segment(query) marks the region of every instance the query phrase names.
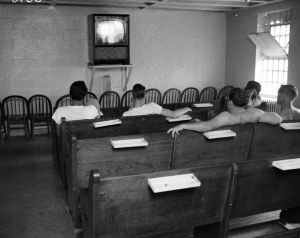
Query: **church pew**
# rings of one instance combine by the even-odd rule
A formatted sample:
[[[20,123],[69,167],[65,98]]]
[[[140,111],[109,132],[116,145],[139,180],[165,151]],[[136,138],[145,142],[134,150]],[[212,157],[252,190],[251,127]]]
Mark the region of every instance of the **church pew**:
[[[135,136],[109,137],[83,140],[76,140],[76,136],[72,136],[71,153],[66,162],[66,166],[68,187],[68,206],[76,228],[80,227],[79,214],[78,207],[79,205],[78,198],[79,189],[88,187],[88,179],[89,171],[93,169],[99,170],[103,178],[129,175],[152,172],[156,171],[169,170],[172,162],[173,138],[165,133],[152,133]],[[111,140],[138,138],[144,137],[148,143],[147,147],[124,148],[114,149],[111,144]]]
[[[98,119],[86,120],[66,121],[65,118],[62,118],[61,130],[61,134],[59,139],[59,153],[58,160],[59,174],[63,184],[64,189],[67,189],[66,175],[65,168],[65,162],[69,155],[69,146],[71,142],[71,135],[75,135],[77,139],[83,139],[100,138],[110,136],[130,135],[141,134],[142,130],[142,121],[140,116],[136,117],[128,118],[113,118],[116,119],[121,119],[122,123],[117,125],[95,128],[93,124],[95,122],[107,121],[112,119]]]
[[[222,163],[231,163],[248,159],[250,155],[250,150],[255,130],[255,126],[252,124],[247,124],[243,125],[238,125],[222,127],[218,130],[230,130],[236,133],[235,137],[212,139],[207,139],[202,133],[190,131],[181,131],[179,136],[175,135],[174,160],[173,168],[177,169],[208,165]]]
[[[280,156],[269,158],[265,158],[240,162],[237,163],[238,167],[238,173],[235,196],[234,195],[231,218],[237,218],[242,217],[288,208],[295,207],[300,205],[300,185],[299,187],[300,176],[299,169],[283,171],[272,166],[273,161],[298,157],[299,159],[299,155],[290,155],[286,156]],[[266,235],[261,237],[300,237],[300,229],[291,232],[289,231]]]
[[[253,146],[251,153],[251,159],[276,156],[292,154],[300,154],[300,130],[286,130],[277,125],[275,126],[263,123],[256,123],[256,129],[255,136]],[[298,120],[293,122],[299,122]]]
[[[236,173],[236,166],[228,164],[227,165],[167,171],[143,174],[132,176],[116,177],[108,179],[102,179],[101,172],[93,170],[90,173],[88,189],[81,189],[82,209],[81,215],[83,223],[83,238],[90,238],[107,237],[114,238],[151,237],[160,238],[191,237],[212,238],[223,238],[227,237],[228,226],[232,199],[234,193]],[[179,175],[192,173],[201,181],[201,186],[187,189],[157,193],[153,193],[147,182],[148,179],[169,176]]]

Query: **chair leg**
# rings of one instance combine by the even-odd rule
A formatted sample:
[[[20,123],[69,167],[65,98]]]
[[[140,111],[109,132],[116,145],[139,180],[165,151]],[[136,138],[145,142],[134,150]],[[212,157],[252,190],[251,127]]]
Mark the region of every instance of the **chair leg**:
[[[10,123],[8,119],[7,122],[7,140],[10,141]]]
[[[51,140],[51,129],[49,120],[47,120],[47,124],[49,137]]]
[[[23,121],[25,133],[26,140],[30,139],[28,137],[27,123],[26,118],[24,118]]]
[[[34,118],[32,118],[31,123],[31,133],[32,139],[33,141],[35,136],[34,133]]]

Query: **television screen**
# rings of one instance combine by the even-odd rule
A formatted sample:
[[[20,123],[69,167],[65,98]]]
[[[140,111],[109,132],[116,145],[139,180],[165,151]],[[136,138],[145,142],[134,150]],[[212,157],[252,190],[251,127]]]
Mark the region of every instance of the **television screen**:
[[[127,45],[128,43],[127,28],[127,22],[125,17],[95,17],[97,18],[95,24],[95,44],[98,45]]]

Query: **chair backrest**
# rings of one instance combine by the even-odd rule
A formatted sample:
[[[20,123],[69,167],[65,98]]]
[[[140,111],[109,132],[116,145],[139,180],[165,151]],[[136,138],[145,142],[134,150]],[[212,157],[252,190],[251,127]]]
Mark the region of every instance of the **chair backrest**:
[[[18,119],[23,118],[28,116],[28,102],[26,98],[22,96],[17,95],[13,95],[5,98],[4,99],[2,103],[3,103],[3,118],[6,119],[10,118],[11,119]]]
[[[30,118],[31,117],[36,118],[51,118],[52,114],[52,105],[50,100],[47,96],[43,95],[35,95],[31,97],[30,97],[28,101]]]
[[[123,95],[121,99],[121,107],[126,107],[130,106],[131,102],[133,101],[133,97],[132,90],[128,90],[130,91],[126,91]]]
[[[181,102],[195,102],[199,100],[199,93],[198,89],[197,89],[193,87],[188,87],[190,88],[187,88],[182,92],[181,97]]]
[[[101,180],[99,171],[92,170],[90,174],[88,194],[89,192],[89,196],[86,201],[90,201],[88,208],[90,212],[88,215],[84,207],[83,212],[83,232],[85,237],[86,232],[90,233],[90,237],[122,237],[126,238],[137,237],[176,237],[191,237],[194,227],[200,227],[199,233],[201,233],[201,226],[206,228],[210,227],[209,234],[204,234],[198,237],[227,237],[228,219],[228,204],[231,199],[234,190],[233,181],[235,182],[235,178],[233,168],[234,165],[228,164],[219,166],[185,169],[143,174],[133,176],[117,177]],[[148,185],[148,179],[159,178],[167,176],[174,176],[187,174],[191,174],[201,182],[201,186],[199,187],[164,192],[158,193],[154,193]]]
[[[84,103],[85,103],[89,100],[91,99],[95,99],[98,100],[97,96],[93,93],[91,92],[87,92],[87,94],[84,99]]]
[[[69,94],[67,94],[61,97],[56,101],[55,106],[56,109],[60,107],[67,106],[71,105],[72,101],[72,100]]]
[[[222,88],[219,93],[217,97],[217,100],[219,100],[223,97],[228,97],[231,90],[231,89],[235,88],[232,86],[226,86]]]
[[[207,87],[203,89],[200,94],[199,99],[201,101],[211,101],[216,100],[217,96],[217,92],[216,88],[212,87]]]
[[[153,102],[157,104],[161,104],[161,92],[157,89],[152,88],[147,90],[146,89],[145,102],[147,104],[151,102]]]
[[[162,104],[169,104],[176,103],[180,103],[181,99],[181,93],[178,89],[174,88],[170,88],[172,89],[168,89],[164,94],[162,100]]]
[[[120,97],[118,93],[114,91],[106,91],[101,95],[99,100],[100,108],[115,108],[120,107]]]

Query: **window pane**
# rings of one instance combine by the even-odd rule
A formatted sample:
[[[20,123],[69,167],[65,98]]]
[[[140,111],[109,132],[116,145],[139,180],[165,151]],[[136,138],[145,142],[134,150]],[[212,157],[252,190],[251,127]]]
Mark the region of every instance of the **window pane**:
[[[285,65],[284,70],[284,71],[288,71],[288,60],[284,60],[284,67]]]
[[[273,27],[271,27],[270,32],[270,33],[273,37],[275,34],[275,28]]]
[[[273,60],[268,60],[268,70],[272,70],[273,68]]]
[[[287,84],[287,79],[288,73],[286,71],[284,74],[284,84]]]
[[[284,76],[283,72],[279,72],[278,75],[278,82],[283,83],[284,83]]]
[[[275,29],[275,36],[281,35],[280,34],[280,26],[276,26]]]
[[[285,34],[289,35],[290,33],[290,25],[286,25],[286,30]]]
[[[278,69],[278,60],[274,60],[273,69],[278,71],[279,67]]]
[[[284,69],[284,61],[286,60],[281,60],[283,59],[279,60],[279,70],[283,71]]]

